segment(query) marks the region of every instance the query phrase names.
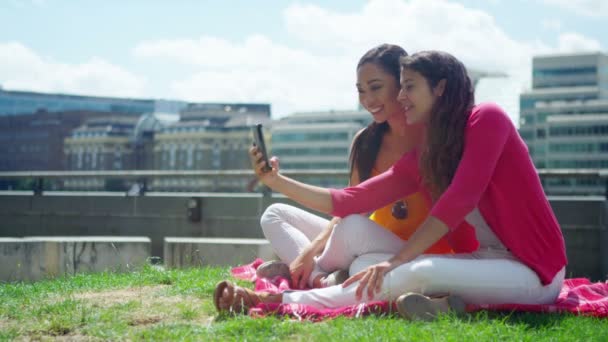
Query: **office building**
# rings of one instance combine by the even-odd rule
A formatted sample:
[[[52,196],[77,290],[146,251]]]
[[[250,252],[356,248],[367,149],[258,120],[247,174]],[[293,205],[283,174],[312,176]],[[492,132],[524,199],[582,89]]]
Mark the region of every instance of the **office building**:
[[[537,168],[580,169],[608,168],[608,55],[601,53],[542,56],[533,58],[533,87],[531,91],[522,94],[520,98],[520,133],[529,147],[531,156]],[[545,183],[545,190],[550,194],[600,194],[604,192],[604,184],[594,179],[547,179]]]
[[[72,130],[76,128],[89,119],[107,115],[109,113],[85,111],[68,111],[66,112],[55,112],[51,113],[41,112],[30,114],[11,116],[0,116],[0,171],[57,171],[66,169],[63,145],[65,137],[71,134]]]
[[[253,140],[252,129],[258,122],[268,126],[270,122],[270,104],[210,103],[207,104],[190,104],[180,112],[180,121],[163,128],[155,135],[153,152],[154,168],[162,170],[237,170],[250,169],[250,164],[247,152]],[[246,191],[252,179],[235,178],[207,179],[182,178],[178,179],[156,179],[150,187],[155,190],[172,191]]]
[[[0,116],[29,114],[41,111],[52,112],[81,111],[91,111],[133,114],[154,113],[156,112],[176,114],[188,104],[183,101],[161,100],[122,98],[90,96],[73,95],[56,93],[46,93],[23,91],[13,91],[5,90],[0,87]]]
[[[280,120],[274,121],[272,129],[271,145],[272,154],[280,157],[280,166],[282,170],[317,170],[321,169],[330,170],[348,170],[349,164],[350,146],[355,134],[371,122],[371,116],[367,111],[359,110],[357,111],[331,111],[295,113]],[[300,180],[323,186],[346,186],[349,180],[345,177],[324,177],[307,177]]]

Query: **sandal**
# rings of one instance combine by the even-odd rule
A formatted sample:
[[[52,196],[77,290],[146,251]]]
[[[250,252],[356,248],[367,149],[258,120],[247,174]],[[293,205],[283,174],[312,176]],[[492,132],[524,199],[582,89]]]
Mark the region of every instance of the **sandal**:
[[[438,316],[440,314],[451,312],[455,313],[459,315],[465,313],[466,309],[466,305],[460,297],[452,295],[436,298],[430,298],[418,293],[408,293],[399,297],[396,301],[397,310],[402,317],[411,320],[434,321]]]
[[[234,314],[246,314],[250,308],[256,305],[260,300],[257,294],[251,290],[237,286],[229,281],[225,280],[218,283],[214,291],[214,297],[213,297],[215,308],[219,313],[226,312]],[[229,295],[223,297],[229,299],[228,303],[222,302],[221,301],[225,292]]]
[[[322,281],[323,288],[324,287],[328,287],[342,284],[343,283],[349,278],[349,272],[346,270],[337,270],[327,275]]]
[[[289,266],[285,263],[281,261],[277,260],[268,261],[263,263],[257,268],[256,273],[257,278],[264,278],[271,279],[275,277],[279,276],[287,280],[291,285],[291,276]]]

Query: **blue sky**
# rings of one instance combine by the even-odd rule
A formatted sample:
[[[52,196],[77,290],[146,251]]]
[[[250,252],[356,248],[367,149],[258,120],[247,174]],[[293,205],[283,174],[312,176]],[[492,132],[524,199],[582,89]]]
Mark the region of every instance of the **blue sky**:
[[[469,68],[508,72],[518,85],[515,90],[529,88],[531,57],[537,54],[608,50],[608,1],[602,0],[466,0],[278,1],[189,1],[134,0],[130,1],[6,0],[0,4],[0,84],[6,89],[28,90],[114,96],[181,99],[192,101],[215,101],[270,102],[273,106],[273,116],[278,117],[297,111],[356,108],[356,100],[354,67],[360,55],[373,46],[385,42],[398,43],[411,52],[423,49],[437,49],[449,51],[464,61]]]

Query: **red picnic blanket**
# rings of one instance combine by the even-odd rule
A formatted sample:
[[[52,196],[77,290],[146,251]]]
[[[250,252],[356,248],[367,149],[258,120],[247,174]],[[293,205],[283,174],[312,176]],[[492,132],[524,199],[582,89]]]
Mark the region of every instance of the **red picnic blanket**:
[[[489,305],[467,305],[467,311],[472,312],[482,310],[503,311],[569,313],[599,317],[608,317],[608,282],[601,282],[593,283],[585,278],[565,279],[563,287],[555,303],[543,305],[511,304]],[[389,313],[396,309],[386,301],[376,301],[338,308],[328,309],[319,309],[308,305],[294,304],[259,304],[251,309],[249,313],[252,316],[280,315],[302,320],[318,321],[338,316],[357,317],[373,314]],[[262,278],[256,279],[256,269],[264,261],[258,258],[251,263],[233,268],[231,272],[233,277],[254,282],[256,291],[264,291],[272,293],[280,293],[291,288],[289,283],[286,279],[278,277],[271,279]]]

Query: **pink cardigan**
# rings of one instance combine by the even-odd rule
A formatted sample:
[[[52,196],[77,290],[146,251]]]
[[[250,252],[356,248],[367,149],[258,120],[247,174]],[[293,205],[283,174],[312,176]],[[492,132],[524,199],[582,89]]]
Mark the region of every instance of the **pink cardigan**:
[[[450,234],[458,234],[459,230],[454,230],[474,208],[478,207],[484,218],[497,236],[512,254],[537,273],[543,284],[549,284],[557,272],[567,264],[564,241],[560,227],[545,196],[537,173],[528,153],[527,147],[505,112],[495,104],[480,104],[473,108],[465,129],[465,145],[462,158],[451,184],[432,207],[430,215],[444,222],[450,229]],[[414,151],[403,156],[391,169],[356,186],[340,190],[332,189],[333,215],[342,217],[351,214],[371,211],[421,189],[422,185],[418,163],[418,153]]]

